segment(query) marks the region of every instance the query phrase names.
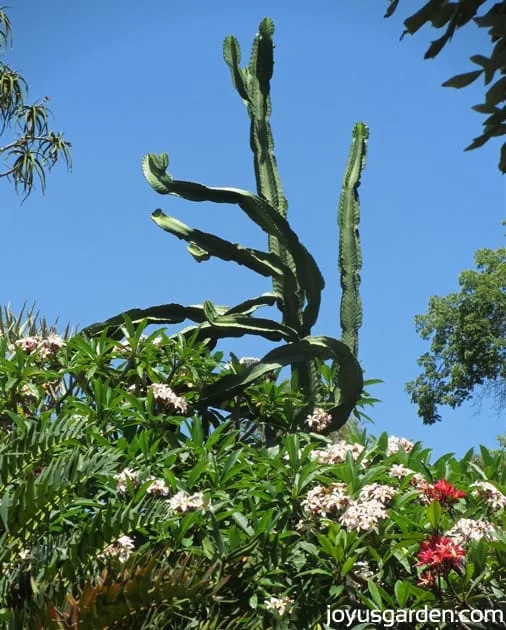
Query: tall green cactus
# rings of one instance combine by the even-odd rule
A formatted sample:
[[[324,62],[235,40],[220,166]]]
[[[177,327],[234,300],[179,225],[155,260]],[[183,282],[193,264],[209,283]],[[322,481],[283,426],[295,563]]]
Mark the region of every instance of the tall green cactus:
[[[273,22],[265,17],[256,33],[248,67],[240,68],[241,55],[238,41],[230,35],[224,41],[224,58],[229,68],[234,86],[246,106],[250,121],[250,138],[257,188],[256,194],[237,188],[210,187],[199,183],[174,179],[167,171],[169,160],[167,154],[147,154],[143,160],[143,174],[150,185],[157,193],[177,196],[193,202],[207,201],[213,204],[236,204],[268,237],[268,252],[245,247],[191,227],[157,209],[151,218],[161,229],[187,242],[189,252],[198,263],[216,257],[243,265],[258,274],[272,278],[273,290],[232,307],[216,306],[209,302],[187,307],[174,303],[139,309],[133,309],[85,329],[86,334],[99,334],[106,326],[112,335],[120,335],[125,315],[135,324],[144,320],[151,324],[178,323],[188,319],[194,322],[182,334],[191,334],[213,346],[219,339],[250,334],[285,343],[266,354],[258,364],[244,369],[237,375],[227,374],[201,393],[201,405],[217,405],[236,395],[267,372],[287,365],[291,366],[293,381],[303,389],[307,403],[299,415],[300,422],[315,405],[324,405],[333,419],[326,432],[336,430],[344,424],[361,396],[363,385],[362,371],[353,350],[357,346],[349,343],[348,331],[353,330],[356,337],[360,320],[360,303],[358,293],[360,250],[354,232],[358,219],[358,199],[356,191],[363,166],[367,129],[363,123],[356,124],[352,148],[344,181],[339,213],[342,236],[340,259],[344,302],[348,305],[341,310],[345,342],[329,337],[312,337],[311,330],[318,318],[324,281],[318,265],[292,229],[287,219],[287,201],[284,195],[274,153],[274,142],[271,127],[270,81],[273,73]],[[319,375],[316,369],[316,360],[331,360],[336,370],[335,391],[331,400],[321,398]],[[277,305],[281,315],[281,322],[255,316],[256,308]]]
[[[355,357],[358,357],[358,331],[362,323],[362,307],[359,290],[362,261],[358,226],[360,219],[360,209],[358,189],[360,185],[361,175],[365,165],[367,145],[369,134],[368,126],[360,122],[354,125],[351,147],[346,167],[338,210],[339,238],[339,250],[338,265],[342,292],[340,310],[340,319],[342,334],[342,340],[350,349]]]

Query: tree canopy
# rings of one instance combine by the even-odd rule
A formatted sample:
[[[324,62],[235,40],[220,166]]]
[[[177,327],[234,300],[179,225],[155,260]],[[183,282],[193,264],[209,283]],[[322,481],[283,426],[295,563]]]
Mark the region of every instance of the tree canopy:
[[[50,112],[47,106],[49,100],[47,96],[34,103],[27,103],[28,85],[24,77],[14,69],[0,61],[0,135],[8,134],[8,142],[0,147],[0,154],[4,159],[5,168],[0,171],[0,177],[13,182],[15,189],[26,197],[31,193],[37,179],[44,193],[46,182],[46,171],[50,170],[61,157],[67,166],[71,167],[70,143],[65,140],[61,132],[54,132],[49,129],[48,117]],[[0,55],[5,54],[12,42],[12,32],[11,23],[6,13],[0,9]]]
[[[479,68],[455,76],[443,83],[444,87],[464,88],[483,75],[486,88],[484,103],[476,105],[471,109],[488,116],[483,123],[483,133],[474,140],[465,150],[475,149],[483,145],[492,138],[506,134],[506,2],[489,2],[485,0],[460,0],[456,2],[445,0],[430,0],[404,21],[405,29],[403,36],[408,33],[412,35],[429,22],[437,29],[445,29],[443,35],[431,43],[423,58],[429,59],[436,57],[459,29],[472,22],[480,28],[487,28],[491,46],[490,55],[476,54],[470,57],[471,62]],[[498,167],[502,173],[506,173],[506,142],[502,145]],[[389,0],[390,4],[384,17],[390,17],[398,7],[399,0]],[[492,84],[497,72],[500,77]],[[478,11],[483,7],[484,12],[478,15]]]
[[[496,406],[499,410],[506,407],[506,248],[502,247],[495,250],[481,249],[475,253],[476,270],[466,270],[459,275],[460,291],[444,297],[431,296],[427,313],[415,318],[417,330],[423,339],[432,338],[431,351],[423,354],[417,361],[425,372],[409,383],[406,387],[412,401],[418,405],[418,412],[425,424],[432,424],[441,419],[437,409],[438,405],[448,405],[454,408],[471,398],[477,386],[481,386],[484,393],[493,395]]]

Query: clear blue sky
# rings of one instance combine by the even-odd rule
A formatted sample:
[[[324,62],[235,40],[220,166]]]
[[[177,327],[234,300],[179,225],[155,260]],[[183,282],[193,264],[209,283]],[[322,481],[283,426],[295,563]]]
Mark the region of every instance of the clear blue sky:
[[[382,19],[386,3],[369,0],[312,2],[151,1],[89,2],[13,0],[9,13],[14,27],[14,47],[5,60],[26,76],[33,100],[50,95],[54,130],[63,130],[73,146],[73,173],[58,166],[49,177],[47,195],[35,192],[23,205],[4,181],[0,187],[3,231],[0,303],[19,309],[24,301],[35,301],[47,318],[84,325],[106,318],[128,308],[171,302],[232,304],[271,289],[268,281],[230,263],[212,261],[199,265],[186,253],[185,244],[158,229],[148,216],[157,206],[187,223],[249,246],[264,247],[264,237],[234,207],[197,204],[155,194],[143,179],[139,162],[146,152],[168,152],[172,176],[217,185],[255,189],[246,111],[233,87],[222,57],[222,40],[228,33],[238,36],[246,60],[260,19],[267,15],[276,21],[275,73],[272,84],[273,118],[277,157],[289,203],[289,219],[319,263],[327,283],[316,333],[339,336],[336,209],[353,123],[363,119],[370,127],[369,157],[361,188],[362,288],[364,323],[360,339],[360,359],[368,377],[385,380],[370,391],[384,401],[373,409],[373,434],[385,431],[422,441],[438,455],[451,451],[459,455],[479,443],[496,447],[495,436],[506,430],[506,424],[485,403],[482,408],[442,409],[443,422],[424,428],[403,386],[420,372],[415,360],[428,346],[415,334],[414,315],[425,311],[429,296],[458,290],[458,272],[473,266],[474,250],[504,245],[504,180],[497,170],[498,142],[468,154],[461,151],[481,130],[481,117],[469,108],[481,101],[484,86],[476,84],[460,92],[439,87],[449,76],[470,70],[469,55],[486,51],[486,38],[473,29],[463,32],[435,61],[422,61],[424,49],[435,34],[430,28],[399,41],[409,3],[401,3],[395,19]],[[242,355],[260,355],[271,346],[253,337],[226,345]]]

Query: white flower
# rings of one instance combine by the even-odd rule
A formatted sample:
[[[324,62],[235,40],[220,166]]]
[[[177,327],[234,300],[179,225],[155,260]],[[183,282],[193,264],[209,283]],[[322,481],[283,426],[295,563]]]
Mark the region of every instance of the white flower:
[[[493,508],[506,508],[506,496],[501,492],[491,483],[484,481],[478,481],[471,484],[471,486],[478,489],[471,492],[473,496],[478,496],[485,499]]]
[[[359,494],[359,500],[366,501],[373,499],[385,504],[389,503],[397,492],[397,490],[390,486],[376,483],[366,485],[362,488]]]
[[[316,459],[319,463],[326,464],[337,464],[345,462],[347,453],[350,452],[354,461],[357,461],[365,447],[358,443],[349,444],[343,440],[339,440],[338,442],[330,445],[323,449],[316,449],[311,452],[311,458]]]
[[[330,424],[332,420],[332,416],[323,409],[318,407],[313,410],[313,413],[307,416],[305,421],[308,426],[312,429],[314,428],[317,432],[321,432]]]
[[[264,602],[266,609],[275,612],[278,616],[283,616],[288,613],[289,614],[293,608],[294,600],[287,596],[279,598],[272,596]]]
[[[388,516],[383,504],[375,499],[373,499],[363,502],[351,501],[347,509],[338,521],[348,530],[378,531],[377,526],[379,520],[384,519]]]
[[[350,499],[347,493],[347,487],[346,483],[336,482],[327,487],[322,485],[317,486],[308,492],[306,499],[302,501],[302,507],[307,511],[325,518],[327,514],[344,509],[348,504]]]
[[[184,512],[197,510],[204,511],[205,507],[203,494],[199,492],[190,495],[184,491],[180,491],[172,496],[169,500],[170,507],[175,511]]]
[[[152,480],[151,485],[147,489],[147,493],[157,495],[166,496],[169,494],[170,490],[166,483],[163,479],[156,479],[153,477],[149,477],[148,480]]]
[[[423,475],[419,473],[415,473],[411,479],[410,482],[415,488],[417,490],[422,492],[426,490],[429,485],[429,484],[423,476]]]
[[[127,481],[130,480],[135,486],[138,481],[139,472],[134,470],[130,468],[126,468],[120,473],[113,476],[117,482],[117,488],[119,492],[126,493],[128,490],[128,485]]]
[[[154,383],[148,387],[153,391],[153,396],[156,400],[160,401],[167,407],[186,413],[187,411],[187,404],[184,398],[177,396],[173,390],[168,385],[164,384]]]
[[[473,539],[478,540],[484,537],[485,538],[490,541],[497,540],[497,533],[492,524],[484,520],[477,520],[461,518],[445,535],[453,539],[457,544],[462,545]]]
[[[21,338],[15,341],[14,346],[21,348],[24,352],[29,354],[33,352],[38,346],[41,341],[41,337],[37,335],[29,337],[31,336]]]
[[[392,464],[389,471],[388,475],[393,478],[401,479],[405,477],[410,474],[414,474],[414,471],[407,467],[401,464]]]
[[[409,452],[413,449],[414,445],[413,443],[405,438],[400,438],[392,435],[388,437],[387,456],[397,453],[401,448],[408,452]]]
[[[117,540],[106,547],[99,556],[103,558],[112,557],[116,557],[120,562],[124,563],[131,555],[135,547],[133,539],[131,537],[124,535],[117,539]]]
[[[352,572],[355,577],[361,578],[364,580],[370,580],[375,574],[370,567],[367,561],[358,561],[354,563],[352,568]]]
[[[18,559],[22,561],[24,561],[30,557],[30,550],[24,548],[18,552]]]
[[[238,360],[239,364],[247,367],[258,364],[260,361],[260,359],[256,357],[242,357]]]

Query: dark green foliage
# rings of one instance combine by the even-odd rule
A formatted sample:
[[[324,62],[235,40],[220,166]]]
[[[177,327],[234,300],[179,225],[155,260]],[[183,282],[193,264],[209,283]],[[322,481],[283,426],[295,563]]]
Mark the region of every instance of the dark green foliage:
[[[454,2],[430,0],[404,22],[406,29],[403,35],[407,33],[413,34],[429,22],[437,29],[445,27],[445,31],[441,37],[431,43],[425,54],[426,59],[435,58],[459,29],[472,22],[480,28],[487,28],[492,47],[490,56],[476,54],[470,57],[471,62],[481,68],[451,78],[442,85],[446,87],[462,88],[475,81],[478,77],[483,76],[485,85],[490,85],[498,72],[500,77],[486,90],[484,103],[475,106],[471,109],[488,116],[483,123],[483,134],[475,138],[466,150],[477,148],[486,143],[489,139],[506,134],[506,3],[483,0],[461,0]],[[499,167],[502,173],[506,173],[506,142],[501,149]],[[400,0],[391,0],[385,17],[391,16],[397,8]],[[485,10],[478,16],[478,12],[483,5]]]
[[[506,248],[484,249],[476,251],[475,258],[477,269],[463,272],[458,279],[462,290],[444,297],[431,297],[427,314],[416,317],[417,329],[424,339],[432,338],[431,351],[421,356],[418,362],[425,372],[407,385],[412,401],[418,405],[419,414],[427,425],[440,420],[437,405],[448,405],[454,408],[472,397],[477,387],[485,387],[485,392],[494,395],[498,409],[506,408]]]

